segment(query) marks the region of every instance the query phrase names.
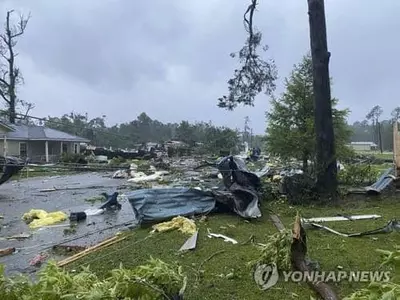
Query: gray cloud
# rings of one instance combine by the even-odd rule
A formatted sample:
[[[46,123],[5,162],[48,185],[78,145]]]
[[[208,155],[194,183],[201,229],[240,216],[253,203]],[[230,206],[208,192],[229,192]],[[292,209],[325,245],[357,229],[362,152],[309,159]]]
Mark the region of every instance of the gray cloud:
[[[265,126],[264,112],[268,109],[268,98],[264,95],[259,95],[254,108],[239,108],[232,113],[216,108],[217,99],[228,90],[226,83],[238,63],[229,57],[229,53],[241,49],[245,36],[242,21],[242,15],[247,5],[247,1],[211,0],[170,0],[137,1],[127,0],[61,0],[57,1],[39,0],[3,0],[0,5],[0,16],[5,16],[7,9],[33,13],[25,35],[18,44],[19,57],[18,63],[24,74],[26,84],[20,89],[22,98],[37,104],[33,114],[41,116],[62,114],[70,111],[87,112],[92,116],[106,114],[110,123],[130,121],[144,110],[152,117],[162,121],[197,120],[212,121],[216,124],[242,128],[246,114],[250,117],[255,131],[262,132]],[[388,115],[396,103],[397,90],[400,43],[395,39],[400,23],[400,3],[390,0],[383,0],[379,2],[356,0],[326,0],[326,6],[329,46],[332,56],[330,67],[334,82],[332,94],[340,99],[340,107],[349,107],[352,111],[350,121],[363,118],[370,108],[379,103]],[[266,56],[276,61],[280,77],[277,93],[282,92],[282,80],[309,49],[309,32],[306,0],[284,0],[280,1],[262,1],[256,16],[257,27],[264,33],[264,41],[271,47]]]

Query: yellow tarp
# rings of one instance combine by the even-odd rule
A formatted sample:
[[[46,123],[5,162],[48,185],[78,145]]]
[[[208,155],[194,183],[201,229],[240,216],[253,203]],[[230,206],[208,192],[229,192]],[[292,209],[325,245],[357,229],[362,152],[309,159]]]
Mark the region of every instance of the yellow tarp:
[[[52,212],[49,213],[44,210],[38,209],[33,209],[23,215],[22,219],[28,223],[30,228],[38,228],[40,227],[52,225],[66,220],[67,216],[64,212],[60,211]]]
[[[195,222],[187,218],[180,216],[177,217],[175,217],[170,221],[165,222],[157,224],[152,227],[153,228],[155,232],[164,232],[177,229],[177,230],[183,232],[181,233],[194,234],[197,230]]]

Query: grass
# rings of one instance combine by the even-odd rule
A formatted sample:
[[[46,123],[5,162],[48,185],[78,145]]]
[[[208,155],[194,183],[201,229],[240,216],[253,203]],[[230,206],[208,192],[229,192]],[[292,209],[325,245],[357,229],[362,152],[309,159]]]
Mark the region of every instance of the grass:
[[[385,159],[389,160],[393,159],[393,152],[385,152],[381,153],[380,151],[358,151],[357,153],[361,154],[372,155],[379,159]]]
[[[382,219],[375,220],[332,222],[327,226],[343,232],[355,232],[373,229],[385,225],[387,221],[400,215],[400,206],[395,198],[369,200],[348,201],[339,207],[291,207],[282,202],[263,203],[263,215],[261,219],[249,222],[234,215],[224,214],[209,216],[205,222],[196,221],[199,228],[197,248],[193,251],[182,254],[177,251],[189,236],[176,231],[148,235],[151,228],[140,228],[127,234],[127,239],[120,243],[90,255],[69,266],[68,270],[79,270],[80,267],[90,265],[91,269],[100,276],[105,276],[110,269],[117,268],[121,263],[128,268],[145,263],[150,257],[159,258],[167,262],[178,262],[188,275],[188,284],[185,294],[185,299],[252,299],[309,299],[316,296],[306,284],[279,281],[277,285],[266,291],[259,290],[252,277],[252,270],[246,263],[259,257],[259,251],[252,243],[240,244],[247,241],[252,234],[255,238],[255,242],[264,243],[269,235],[277,232],[269,218],[269,208],[278,214],[285,225],[291,227],[297,211],[304,217],[333,216],[340,214],[369,214],[374,213],[382,215]],[[335,270],[340,266],[346,271],[368,271],[377,270],[381,262],[380,257],[374,252],[377,248],[392,250],[400,241],[398,233],[389,234],[373,237],[345,238],[323,231],[308,230],[308,249],[310,258],[319,262],[322,269],[326,271]],[[338,291],[341,298],[366,284],[342,281],[331,285]],[[238,240],[239,244],[229,244],[220,239],[211,239],[207,237],[207,228],[216,233],[221,233]]]

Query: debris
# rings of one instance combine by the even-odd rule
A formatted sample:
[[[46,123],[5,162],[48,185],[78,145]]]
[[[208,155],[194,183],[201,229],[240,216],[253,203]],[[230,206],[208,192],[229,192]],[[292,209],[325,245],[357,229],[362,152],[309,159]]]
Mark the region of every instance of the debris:
[[[324,217],[310,218],[308,219],[302,218],[301,221],[303,224],[306,223],[316,223],[325,222],[340,221],[357,220],[376,219],[381,218],[381,216],[379,215],[356,215],[352,216],[342,216],[328,217]]]
[[[16,249],[12,247],[8,248],[2,249],[0,249],[0,257],[6,256],[12,254],[16,251]]]
[[[129,178],[129,174],[128,170],[117,170],[112,176],[112,178],[117,179],[124,179]]]
[[[178,216],[187,216],[207,214],[208,213],[215,209],[215,200],[211,193],[188,188],[160,188],[158,189],[146,189],[136,190],[126,194],[126,195],[135,215],[135,219],[141,222],[158,222]]]
[[[180,251],[192,250],[196,248],[196,246],[198,235],[198,231],[196,231],[191,237],[186,240],[186,241],[179,250]]]
[[[41,189],[40,192],[50,192],[57,191],[57,190],[54,186],[53,188]]]
[[[163,232],[170,231],[176,229],[181,232],[184,233],[190,234],[194,234],[197,230],[195,222],[185,217],[179,216],[175,217],[170,221],[165,222],[154,225],[153,226],[153,231],[151,232]]]
[[[113,237],[93,246],[88,248],[87,249],[72,256],[64,260],[58,262],[56,266],[62,267],[75,261],[87,255],[104,248],[119,242],[125,239],[127,237],[121,237],[115,236]]]
[[[121,205],[118,201],[118,197],[119,193],[117,192],[112,193],[114,194],[109,195],[106,193],[101,193],[106,197],[107,201],[98,209],[111,209],[115,208],[117,209],[121,209],[122,206]]]
[[[298,214],[293,228],[293,241],[291,249],[291,256],[294,268],[298,271],[303,272],[308,272],[312,271],[310,267],[306,264],[307,244],[307,240],[306,233],[304,229],[301,224],[301,220]],[[329,285],[322,281],[308,281],[312,288],[320,295],[322,299],[327,300],[338,300],[339,298],[333,290]]]
[[[33,235],[29,233],[22,233],[20,234],[15,235],[7,237],[5,238],[8,240],[21,240],[29,238]]]
[[[200,263],[198,270],[198,273],[202,272],[201,271],[201,269],[206,262],[207,262],[217,255],[218,255],[227,251],[224,250],[221,250],[219,251],[218,251],[210,255],[210,256]]]
[[[31,259],[29,263],[31,266],[35,266],[37,267],[41,266],[41,265],[48,257],[49,256],[45,253],[41,253],[37,255],[32,259]]]
[[[238,242],[236,240],[221,234],[219,234],[211,233],[208,229],[208,235],[206,235],[210,238],[214,237],[216,238],[220,238],[224,239],[225,242],[229,242],[233,244],[238,244]]]
[[[285,227],[277,215],[270,215],[270,217],[273,222],[275,226],[279,231],[283,231],[285,228]]]
[[[158,181],[156,180],[162,179],[163,175],[166,175],[170,173],[167,171],[158,171],[151,175],[146,175],[143,173],[144,176],[140,176],[129,179],[128,178],[128,182],[137,183],[147,182],[152,181]],[[134,174],[137,175],[139,175],[139,173]]]
[[[67,219],[67,215],[64,212],[60,211],[53,212],[49,213],[44,210],[38,209],[33,209],[26,213],[24,214],[22,218],[29,226],[31,229],[38,228],[44,226],[53,225],[53,224],[65,221]]]
[[[84,212],[71,212],[69,217],[70,221],[77,222],[85,220],[87,217],[86,213]]]
[[[323,229],[330,232],[340,236],[347,237],[359,237],[369,235],[385,233],[389,233],[394,231],[399,232],[400,230],[400,223],[399,221],[394,219],[394,220],[389,221],[386,226],[377,229],[364,232],[356,233],[350,233],[352,234],[346,233],[342,233],[334,230],[330,228],[319,224],[313,223],[307,223],[316,228]]]

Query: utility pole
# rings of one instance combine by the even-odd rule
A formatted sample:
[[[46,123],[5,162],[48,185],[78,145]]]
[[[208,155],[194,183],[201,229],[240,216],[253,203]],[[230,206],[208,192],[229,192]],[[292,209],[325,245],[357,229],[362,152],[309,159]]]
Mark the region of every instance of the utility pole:
[[[329,198],[331,202],[336,201],[337,189],[338,184],[337,177],[337,165],[335,149],[332,113],[329,67],[330,52],[328,52],[324,0],[308,0],[308,8],[310,32],[310,41],[313,69],[313,82],[315,115],[316,145],[316,163],[317,187],[321,196]]]

